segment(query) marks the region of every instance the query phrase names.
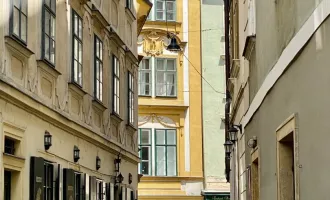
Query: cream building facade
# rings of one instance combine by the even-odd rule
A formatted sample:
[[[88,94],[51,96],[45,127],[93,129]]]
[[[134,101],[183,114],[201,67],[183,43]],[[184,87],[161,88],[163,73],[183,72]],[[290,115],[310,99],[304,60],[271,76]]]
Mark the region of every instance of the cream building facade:
[[[137,13],[134,7],[135,1],[117,0],[56,0],[1,0],[0,5],[0,137],[2,153],[0,155],[0,199],[6,200],[41,199],[45,200],[70,199],[137,199],[138,169],[139,160],[137,138],[138,117],[137,110],[137,78],[138,74],[137,45],[137,27],[143,27],[136,20]],[[121,160],[119,168],[115,163]],[[120,174],[124,177],[122,182]]]
[[[144,56],[139,68],[139,146],[141,162],[139,168],[139,173],[143,176],[139,184],[139,199],[202,199],[203,179],[202,117],[201,113],[202,105],[201,80],[201,43],[200,24],[201,2],[188,0],[154,0],[151,12],[138,40],[138,53]],[[167,51],[167,47],[170,43],[169,36],[176,39],[182,50],[178,52]]]

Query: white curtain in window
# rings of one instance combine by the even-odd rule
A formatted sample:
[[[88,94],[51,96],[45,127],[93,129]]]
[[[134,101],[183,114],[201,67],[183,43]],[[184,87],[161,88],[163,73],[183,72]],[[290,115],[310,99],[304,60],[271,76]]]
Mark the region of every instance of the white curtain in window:
[[[166,159],[165,150],[165,146],[157,146],[156,149],[157,147],[156,152],[157,150],[156,158],[157,174],[157,176],[166,176]]]

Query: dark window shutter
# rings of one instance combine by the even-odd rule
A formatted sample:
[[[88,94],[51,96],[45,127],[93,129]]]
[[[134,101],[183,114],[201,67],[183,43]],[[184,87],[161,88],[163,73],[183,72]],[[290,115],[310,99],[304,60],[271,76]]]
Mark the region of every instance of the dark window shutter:
[[[63,172],[63,200],[70,200],[75,198],[74,193],[75,195],[74,186],[74,171],[71,169],[64,169]]]
[[[96,183],[96,177],[90,177],[90,193],[91,197],[90,200],[97,200],[96,195],[97,195],[96,190],[97,186],[96,188],[97,181]]]
[[[80,183],[81,181],[80,186],[80,193],[81,199],[79,200],[86,200],[86,191],[85,186],[86,188],[85,183],[85,178],[86,178],[85,174],[80,174]]]
[[[134,200],[135,199],[134,196],[134,191],[132,189],[131,194],[131,199],[129,200]]]
[[[53,166],[54,166],[53,177],[54,177],[53,180],[53,198],[56,199],[60,199],[60,169],[61,169],[60,165],[55,163]]]
[[[44,159],[39,157],[31,157],[30,164],[30,199],[43,199],[43,194],[44,176]]]
[[[106,183],[106,200],[110,200],[110,183]]]

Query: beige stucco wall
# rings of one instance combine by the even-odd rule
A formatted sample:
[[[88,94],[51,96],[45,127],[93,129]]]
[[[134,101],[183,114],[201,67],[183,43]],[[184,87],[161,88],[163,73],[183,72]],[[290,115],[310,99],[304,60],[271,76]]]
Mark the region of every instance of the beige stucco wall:
[[[61,164],[63,168],[72,168],[109,181],[111,176],[115,174],[113,160],[117,154],[121,154],[123,161],[120,169],[125,178],[124,183],[128,184],[128,172],[133,175],[132,189],[137,189],[137,167],[139,160],[137,150],[137,134],[135,130],[137,126],[137,74],[136,19],[132,18],[125,8],[126,0],[95,0],[86,4],[79,0],[72,1],[58,0],[56,7],[56,60],[55,69],[39,61],[41,57],[41,18],[42,0],[28,0],[28,33],[27,46],[25,47],[9,37],[9,22],[10,0],[0,1],[0,98],[1,128],[9,125],[22,134],[21,140],[22,150],[18,156],[22,158],[20,164],[22,171],[22,196],[16,199],[29,199],[29,168],[30,156],[39,156]],[[83,19],[83,85],[81,89],[69,83],[71,79],[72,40],[71,31],[71,11],[73,7]],[[94,91],[93,81],[94,72],[94,34],[98,35],[103,42],[103,100],[100,104],[93,101]],[[116,55],[120,62],[120,116],[122,120],[116,122],[114,117],[110,117],[112,106],[111,94],[112,88],[112,54]],[[134,76],[135,99],[134,104],[134,128],[128,127],[127,88],[127,74],[129,70]],[[98,8],[106,21],[116,32],[110,34],[97,18],[91,8],[92,2]],[[45,130],[49,131],[53,137],[53,144],[49,151],[45,153],[43,139]],[[73,164],[73,148],[75,144],[80,150],[80,159],[77,164]],[[97,154],[102,160],[101,168],[97,171],[95,165]],[[0,182],[0,191],[3,191],[3,173],[4,165],[1,165]],[[0,131],[1,145],[3,152],[3,145],[4,131]],[[121,39],[131,52],[125,50],[120,41]],[[0,163],[3,163],[4,157],[0,154]],[[1,200],[4,195],[0,195]]]

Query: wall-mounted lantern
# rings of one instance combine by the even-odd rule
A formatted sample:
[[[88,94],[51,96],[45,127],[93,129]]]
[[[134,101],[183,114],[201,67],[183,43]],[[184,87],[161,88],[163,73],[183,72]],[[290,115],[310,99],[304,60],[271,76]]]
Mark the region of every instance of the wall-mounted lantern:
[[[96,158],[96,169],[99,170],[101,166],[101,160],[98,155]]]
[[[115,167],[115,172],[119,172],[120,171],[120,167],[121,159],[119,155],[118,156],[114,161]]]
[[[78,161],[80,158],[80,151],[78,147],[76,146],[74,146],[74,153],[73,151],[74,155],[73,153],[74,157],[74,162],[78,162]]]
[[[133,178],[131,173],[129,173],[129,176],[128,183],[131,184],[133,180],[132,181]]]
[[[225,151],[226,155],[230,155],[232,149],[233,143],[229,140],[227,140],[224,144]]]
[[[48,150],[52,145],[52,135],[47,131],[45,131],[44,138],[44,144],[45,150]]]
[[[120,173],[119,173],[116,178],[116,183],[121,184],[123,182],[124,178],[122,174]]]
[[[232,127],[231,128],[230,127],[228,131],[229,133],[229,140],[233,143],[235,143],[237,140],[237,134],[238,130],[236,128]]]

